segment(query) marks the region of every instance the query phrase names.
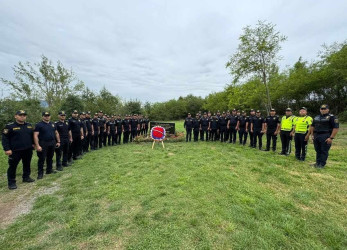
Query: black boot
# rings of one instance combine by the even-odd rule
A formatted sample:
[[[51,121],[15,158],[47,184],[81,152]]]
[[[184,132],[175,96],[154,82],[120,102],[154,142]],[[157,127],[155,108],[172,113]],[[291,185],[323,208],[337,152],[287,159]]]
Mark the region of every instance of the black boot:
[[[8,188],[11,190],[17,189],[17,187],[16,182],[12,182],[8,184]]]
[[[30,183],[36,181],[33,179],[29,176],[30,177],[23,178],[23,182]]]
[[[43,177],[43,173],[38,173],[38,175],[37,179],[42,179]]]

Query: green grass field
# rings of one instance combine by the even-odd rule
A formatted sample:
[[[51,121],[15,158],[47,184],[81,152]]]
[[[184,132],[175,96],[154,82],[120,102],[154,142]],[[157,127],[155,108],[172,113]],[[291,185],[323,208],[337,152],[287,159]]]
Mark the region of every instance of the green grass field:
[[[0,189],[0,249],[270,249],[347,249],[347,219],[346,202],[347,186],[346,171],[347,127],[343,126],[334,142],[326,168],[321,170],[308,166],[315,161],[313,146],[310,142],[306,163],[296,161],[293,154],[287,157],[246,147],[216,142],[166,143],[164,149],[157,145],[152,151],[150,143],[132,144],[104,148],[86,155],[72,166],[57,174],[48,176],[32,184],[21,184],[21,166],[17,172],[18,189],[14,191],[7,190],[6,174],[7,160],[3,152],[0,157],[1,166]],[[36,156],[32,162],[33,178],[37,175]],[[182,122],[176,122],[177,130],[183,130]]]

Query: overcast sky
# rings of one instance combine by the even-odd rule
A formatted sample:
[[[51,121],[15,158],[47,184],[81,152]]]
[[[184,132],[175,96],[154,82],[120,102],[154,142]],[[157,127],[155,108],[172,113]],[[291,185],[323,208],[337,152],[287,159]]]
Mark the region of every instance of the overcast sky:
[[[71,67],[90,88],[97,91],[104,86],[113,93],[127,100],[134,99],[153,102],[166,100],[190,94],[205,96],[214,91],[220,91],[232,80],[225,65],[230,55],[234,53],[243,27],[256,24],[258,20],[266,20],[276,24],[279,31],[288,37],[288,41],[283,44],[281,68],[296,62],[300,56],[309,61],[314,60],[323,43],[330,44],[335,41],[340,42],[347,38],[347,1],[343,0],[328,1],[324,0],[248,1],[215,0],[207,1],[174,0],[168,1],[161,0],[153,1],[142,0],[134,1],[128,0],[124,1],[50,0],[0,0],[0,76],[9,79],[13,78],[12,67],[20,61],[38,62],[42,53],[54,61],[60,60],[66,67]]]

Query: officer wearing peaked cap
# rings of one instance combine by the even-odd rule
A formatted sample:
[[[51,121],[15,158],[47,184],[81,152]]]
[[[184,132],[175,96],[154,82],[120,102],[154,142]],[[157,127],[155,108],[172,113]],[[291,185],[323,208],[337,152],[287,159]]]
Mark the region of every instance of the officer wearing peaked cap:
[[[328,105],[325,104],[320,107],[320,115],[317,115],[313,120],[311,127],[311,134],[313,134],[314,147],[316,152],[316,162],[314,166],[318,168],[324,168],[328,157],[330,148],[335,137],[338,132],[339,127],[339,123],[337,117],[331,114],[330,114]]]
[[[24,110],[20,110],[15,113],[15,121],[6,125],[2,133],[2,145],[6,155],[8,156],[8,162],[9,166],[7,171],[8,185],[9,189],[17,189],[16,180],[16,170],[19,163],[22,159],[23,167],[23,182],[32,182],[35,180],[30,177],[31,170],[30,165],[32,157],[33,144],[33,126],[29,123],[26,122],[27,114]]]

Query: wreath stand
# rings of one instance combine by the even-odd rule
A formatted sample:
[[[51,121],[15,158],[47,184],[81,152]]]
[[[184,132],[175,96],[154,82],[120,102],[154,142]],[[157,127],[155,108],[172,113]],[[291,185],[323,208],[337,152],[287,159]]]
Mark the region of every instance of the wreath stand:
[[[155,142],[161,143],[160,142],[162,143],[162,147],[165,148],[163,140],[153,140],[152,149],[154,149]]]

